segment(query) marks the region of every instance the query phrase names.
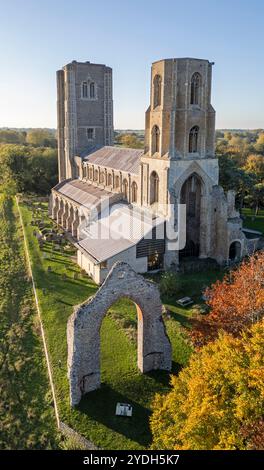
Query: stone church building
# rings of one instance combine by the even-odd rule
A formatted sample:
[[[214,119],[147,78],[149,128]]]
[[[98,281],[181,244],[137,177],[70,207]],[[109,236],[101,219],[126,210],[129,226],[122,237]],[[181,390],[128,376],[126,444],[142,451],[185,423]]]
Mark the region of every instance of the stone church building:
[[[242,222],[235,208],[235,194],[230,190],[226,195],[219,183],[219,165],[214,151],[215,131],[215,111],[211,104],[212,64],[207,60],[182,58],[161,60],[152,64],[151,73],[150,104],[146,112],[145,137],[145,150],[118,147],[113,145],[113,122],[112,69],[104,65],[72,61],[57,73],[58,101],[59,183],[53,188],[50,200],[50,213],[53,219],[74,237],[78,251],[78,262],[99,284],[103,281],[110,269],[117,260],[128,262],[136,272],[177,267],[188,258],[210,258],[223,265],[230,259],[238,259],[247,252],[247,240],[242,229]],[[167,223],[179,234],[185,221],[179,217],[178,205],[185,205],[186,215],[186,227],[183,247],[171,242],[167,230]],[[116,236],[118,223],[126,227],[122,236]],[[105,234],[110,225],[112,230],[109,237]]]

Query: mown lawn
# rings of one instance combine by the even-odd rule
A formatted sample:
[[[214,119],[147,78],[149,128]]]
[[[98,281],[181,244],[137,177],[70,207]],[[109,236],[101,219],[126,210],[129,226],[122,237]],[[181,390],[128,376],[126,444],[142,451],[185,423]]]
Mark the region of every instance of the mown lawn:
[[[34,302],[31,281],[28,277],[24,249],[23,235],[17,208],[14,200],[1,194],[0,201],[0,340],[0,449],[49,449],[57,447],[57,432],[51,394],[38,319]]]
[[[67,321],[73,310],[73,306],[79,304],[96,292],[97,287],[89,277],[81,273],[72,256],[61,247],[55,250],[51,243],[46,242],[41,249],[33,232],[35,228],[31,224],[33,210],[24,203],[20,203],[31,255],[32,266],[41,308],[53,370],[53,374],[61,419],[92,441],[100,448],[111,449],[143,449],[148,447],[151,441],[151,437],[148,424],[153,396],[157,392],[168,391],[170,374],[163,372],[155,372],[144,375],[140,374],[136,365],[136,308],[128,299],[122,299],[112,306],[103,322],[101,332],[101,351],[102,385],[101,389],[86,395],[82,400],[79,407],[73,410],[69,407],[69,392],[67,376],[67,356],[66,329]],[[187,363],[191,350],[184,327],[188,327],[188,318],[192,313],[192,309],[184,309],[176,306],[175,299],[163,299],[169,313],[164,318],[173,349],[173,372],[175,373]],[[219,272],[184,275],[184,294],[192,296],[197,303],[201,303],[201,289],[219,277]],[[118,401],[127,402],[133,405],[133,418],[115,417],[115,408]],[[51,224],[46,215],[46,206],[42,205],[43,216],[47,224]]]
[[[252,209],[248,208],[244,208],[242,211],[243,216],[245,216],[245,219],[243,223],[243,227],[251,229],[260,231],[264,234],[264,210],[260,210],[258,214],[259,215],[255,215],[255,211]]]

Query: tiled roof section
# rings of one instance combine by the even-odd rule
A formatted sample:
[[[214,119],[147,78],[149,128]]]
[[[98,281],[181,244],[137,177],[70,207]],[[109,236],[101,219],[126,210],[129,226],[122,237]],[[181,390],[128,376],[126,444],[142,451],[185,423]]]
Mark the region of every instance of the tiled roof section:
[[[140,149],[121,148],[112,146],[105,146],[88,155],[83,160],[93,164],[110,168],[135,174],[138,174],[139,172],[140,157],[144,154],[144,150]]]
[[[122,196],[119,194],[114,194],[110,192],[100,188],[92,185],[87,182],[75,179],[77,180],[67,180],[60,183],[52,189],[63,196],[67,197],[77,204],[82,205],[86,207],[92,207],[96,206],[104,200],[109,199],[119,200]]]
[[[109,215],[105,214],[97,221],[90,224],[86,230],[86,236],[81,240],[76,243],[76,247],[82,251],[88,254],[99,263],[106,260],[135,245],[143,238],[150,234],[154,226],[164,224],[164,219],[159,218],[150,220],[150,217],[146,217],[143,212],[135,210],[123,203],[113,205]]]

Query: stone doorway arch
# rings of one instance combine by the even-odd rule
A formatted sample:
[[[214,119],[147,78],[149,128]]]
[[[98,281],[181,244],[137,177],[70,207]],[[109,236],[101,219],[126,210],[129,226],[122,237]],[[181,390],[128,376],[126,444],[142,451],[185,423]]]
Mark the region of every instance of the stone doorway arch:
[[[240,259],[241,259],[241,253],[242,251],[241,246],[241,242],[236,240],[231,243],[229,249],[229,259],[232,261],[236,261]]]
[[[171,344],[166,332],[162,317],[162,306],[157,285],[145,279],[134,271],[127,263],[117,262],[110,271],[106,279],[95,295],[83,304],[77,307],[69,319],[67,327],[68,359],[68,375],[70,386],[70,400],[71,406],[77,405],[85,393],[99,388],[101,383],[100,364],[100,330],[102,321],[111,305],[121,298],[126,297],[132,300],[137,307],[138,321],[138,367],[142,373],[157,369],[171,370]]]
[[[180,203],[186,205],[186,245],[184,249],[179,252],[180,259],[186,257],[199,257],[200,251],[201,226],[202,222],[202,217],[203,215],[201,211],[202,196],[204,191],[204,184],[202,178],[195,173],[192,173],[185,181],[181,188],[180,197]]]

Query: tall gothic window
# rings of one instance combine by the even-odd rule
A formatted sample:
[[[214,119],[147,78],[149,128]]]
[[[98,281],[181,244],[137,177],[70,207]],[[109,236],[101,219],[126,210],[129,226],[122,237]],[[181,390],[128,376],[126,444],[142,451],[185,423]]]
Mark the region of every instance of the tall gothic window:
[[[154,108],[160,105],[161,103],[161,81],[162,83],[161,76],[159,75],[155,75],[153,82],[154,88],[154,104],[153,102]]]
[[[91,99],[95,98],[95,84],[96,83],[92,82],[90,84],[90,97]]]
[[[199,105],[200,103],[201,82],[201,75],[197,72],[198,73],[194,73],[191,80],[191,98],[190,103],[192,104]]]
[[[153,171],[150,176],[150,205],[159,201],[159,179],[158,174],[154,171]]]
[[[105,181],[105,176],[104,171],[99,170],[99,183],[102,183],[102,185]]]
[[[115,177],[115,188],[119,188],[120,184],[120,179],[118,175],[116,176]]]
[[[136,203],[137,201],[137,186],[136,182],[133,182],[131,186],[131,192],[132,204],[133,202]]]
[[[88,98],[88,84],[86,81],[82,83],[82,97],[84,98]]]
[[[112,184],[112,175],[110,174],[108,174],[108,178],[107,182],[108,186],[111,186]]]
[[[94,172],[94,181],[98,181],[98,171],[97,168]]]
[[[125,198],[128,199],[128,183],[126,179],[124,179],[123,182],[123,193]]]
[[[155,125],[152,129],[152,153],[158,153],[160,150],[160,132],[159,127]]]
[[[199,131],[199,127],[197,126],[195,126],[191,128],[189,135],[189,153],[194,153],[198,152],[198,143]]]

